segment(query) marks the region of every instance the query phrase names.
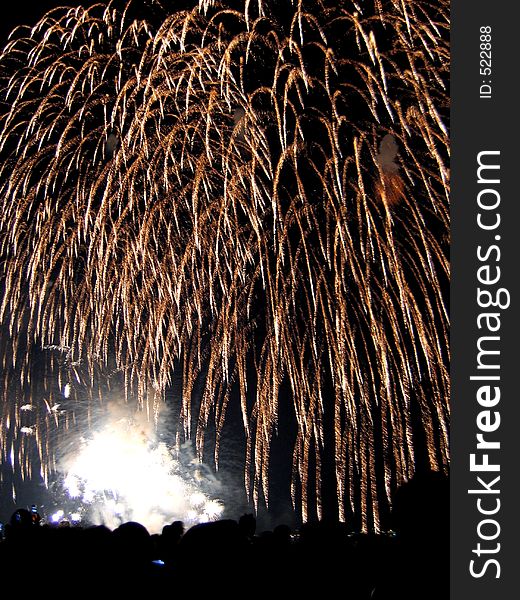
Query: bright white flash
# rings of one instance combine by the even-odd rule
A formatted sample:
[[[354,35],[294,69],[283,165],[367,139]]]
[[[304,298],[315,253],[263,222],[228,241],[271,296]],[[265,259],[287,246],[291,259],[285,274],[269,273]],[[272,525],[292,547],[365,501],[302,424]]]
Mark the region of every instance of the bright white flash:
[[[123,521],[134,520],[143,524],[152,532],[160,532],[164,524],[177,520],[183,520],[187,525],[216,519],[223,513],[222,502],[210,498],[202,492],[194,478],[185,472],[164,443],[153,443],[145,428],[125,419],[121,419],[114,424],[94,433],[90,439],[84,441],[80,450],[69,463],[64,483],[69,497],[90,505],[90,518],[93,522],[102,523],[113,528]]]
[[[64,516],[64,511],[62,510],[58,510],[58,511],[54,513],[51,517],[51,521],[54,523],[58,523]]]

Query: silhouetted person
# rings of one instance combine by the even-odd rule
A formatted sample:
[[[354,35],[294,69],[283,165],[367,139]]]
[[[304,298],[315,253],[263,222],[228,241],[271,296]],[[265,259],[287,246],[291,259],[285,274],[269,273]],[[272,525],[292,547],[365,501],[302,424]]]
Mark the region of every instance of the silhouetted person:
[[[37,526],[40,525],[41,521],[41,517],[39,513],[38,512],[36,505],[33,504],[31,507],[31,516],[33,524]]]
[[[36,567],[40,568],[42,564],[43,551],[42,536],[42,529],[33,520],[31,512],[21,507],[13,513],[9,521],[5,526],[5,540],[1,541],[0,560],[0,573],[8,577],[11,582],[23,582],[24,586],[23,591],[30,595],[37,590],[34,573]]]
[[[119,594],[126,593],[132,594],[143,593],[149,594],[161,590],[165,585],[165,574],[161,566],[152,562],[153,556],[153,548],[152,539],[147,529],[142,525],[136,522],[126,522],[114,530],[112,534],[112,539],[114,555],[114,574],[113,583],[115,587],[114,592]]]
[[[163,526],[162,533],[158,541],[158,548],[160,560],[163,560],[166,566],[171,569],[175,569],[177,565],[177,561],[179,552],[179,544],[184,532],[184,524],[180,521],[176,521],[171,524]]]
[[[240,532],[246,540],[250,541],[254,538],[256,531],[256,519],[253,514],[245,514],[240,517],[238,524]]]
[[[441,600],[449,598],[449,479],[438,472],[427,472],[416,476],[398,489],[393,499],[392,517],[393,527],[396,532],[395,542],[389,553],[385,568],[373,594],[373,600],[405,600],[421,598],[421,600]]]
[[[245,580],[250,581],[250,577],[246,569],[251,569],[248,550],[249,545],[244,539],[240,531],[238,523],[233,520],[221,520],[214,522],[199,524],[192,527],[185,533],[179,544],[179,566],[184,586],[183,591],[189,593],[196,592],[196,596],[201,594],[221,592],[235,594],[243,592],[242,586]]]

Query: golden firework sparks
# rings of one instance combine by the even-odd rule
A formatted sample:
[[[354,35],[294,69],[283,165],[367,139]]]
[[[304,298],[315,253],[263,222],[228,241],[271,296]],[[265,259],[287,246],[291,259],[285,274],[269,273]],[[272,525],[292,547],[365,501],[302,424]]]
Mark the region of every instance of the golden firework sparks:
[[[54,432],[74,425],[75,416],[57,408],[49,378],[58,372],[60,390],[75,379],[88,378],[94,399],[101,365],[121,373],[127,394],[133,393],[155,414],[179,364],[183,372],[181,417],[190,436],[193,414],[198,415],[196,441],[201,453],[209,420],[216,421],[218,453],[227,407],[238,392],[247,439],[246,482],[256,502],[267,497],[270,450],[277,426],[282,381],[289,381],[297,429],[293,458],[293,497],[307,520],[310,493],[321,514],[321,481],[327,423],[331,423],[339,513],[344,520],[350,509],[362,513],[362,528],[379,528],[379,498],[415,472],[418,427],[425,440],[431,468],[448,468],[448,321],[444,294],[448,273],[448,150],[446,81],[449,73],[448,2],[363,2],[289,1],[280,20],[274,2],[246,2],[240,11],[213,0],[165,16],[161,24],[132,18],[130,5],[54,10],[33,27],[18,29],[0,56],[3,95],[0,118],[0,227],[3,388],[2,446],[5,459],[12,450],[10,430],[24,430],[16,461],[28,472],[27,439],[36,438],[45,475],[54,465]],[[205,384],[195,413],[193,390],[201,376]],[[36,357],[45,362],[43,379],[34,375]],[[252,362],[258,383],[252,391],[247,369]],[[21,413],[35,417],[29,426]]]

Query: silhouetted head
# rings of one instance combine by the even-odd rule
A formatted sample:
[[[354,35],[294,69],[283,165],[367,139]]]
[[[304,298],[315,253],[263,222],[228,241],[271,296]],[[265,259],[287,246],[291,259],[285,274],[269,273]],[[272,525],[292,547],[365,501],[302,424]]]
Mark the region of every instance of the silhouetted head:
[[[128,563],[142,563],[151,559],[152,551],[152,542],[151,537],[147,529],[139,523],[135,522],[126,522],[115,529],[112,535],[117,558]]]
[[[179,542],[182,537],[184,533],[184,526],[182,522],[178,521],[171,524],[163,526],[161,538],[163,543],[170,545],[175,545]]]
[[[10,526],[17,528],[25,528],[30,527],[34,525],[33,519],[31,514],[27,509],[20,508],[15,511],[11,517],[10,522]]]
[[[256,530],[256,520],[253,514],[245,514],[240,517],[239,522],[239,528],[243,536],[250,539],[250,538],[254,537]]]

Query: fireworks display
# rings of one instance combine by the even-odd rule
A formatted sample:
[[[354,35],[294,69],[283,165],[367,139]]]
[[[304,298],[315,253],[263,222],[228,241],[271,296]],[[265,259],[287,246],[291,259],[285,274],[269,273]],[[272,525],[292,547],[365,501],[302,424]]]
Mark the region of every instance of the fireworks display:
[[[202,489],[218,488],[213,478],[205,477],[200,467],[193,469],[195,475],[188,479],[187,470],[175,456],[165,442],[157,441],[150,423],[142,419],[123,417],[114,408],[88,436],[79,440],[79,447],[59,461],[59,470],[63,472],[63,478],[56,487],[61,487],[63,505],[67,510],[60,509],[54,514],[61,518],[67,517],[72,521],[87,520],[94,523],[102,523],[113,528],[124,522],[131,520],[144,524],[151,533],[160,533],[164,524],[179,520],[189,525],[213,520],[222,514],[224,507],[219,500],[210,498]]]
[[[158,421],[160,405],[178,377],[182,379],[178,437],[194,437],[201,456],[209,427],[214,427],[217,462],[229,404],[239,402],[246,439],[245,484],[255,503],[269,500],[270,449],[278,432],[280,402],[291,407],[294,423],[292,497],[304,520],[321,513],[324,470],[333,469],[340,520],[359,513],[363,530],[379,528],[380,503],[423,462],[433,469],[447,470],[449,409],[447,285],[449,273],[448,139],[449,3],[395,0],[329,2],[316,0],[222,2],[202,1],[186,10],[155,4],[149,15],[131,3],[51,11],[35,27],[17,29],[0,56],[0,250],[3,460],[31,477],[33,448],[39,453],[44,479],[56,468],[56,451],[62,441],[91,427],[92,406],[103,399],[105,386],[118,379],[128,401]]]

